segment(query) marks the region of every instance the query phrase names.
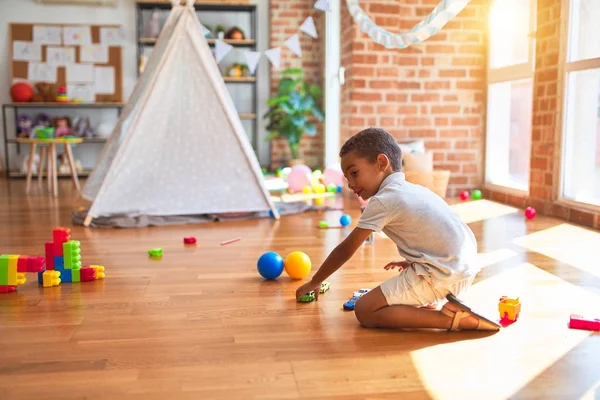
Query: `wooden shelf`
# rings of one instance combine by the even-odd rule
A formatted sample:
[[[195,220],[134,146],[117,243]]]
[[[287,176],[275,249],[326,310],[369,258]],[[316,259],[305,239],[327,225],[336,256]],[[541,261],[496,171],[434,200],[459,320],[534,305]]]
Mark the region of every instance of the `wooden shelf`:
[[[222,11],[252,11],[256,9],[256,4],[250,3],[250,0],[196,0],[193,7],[197,10]],[[171,0],[136,0],[137,7],[148,10],[155,8],[168,9],[172,9]],[[181,3],[185,6],[186,1],[182,0]]]
[[[249,83],[256,82],[256,77],[251,76],[243,77],[234,77],[224,76],[223,78],[225,82],[230,83]]]
[[[256,119],[256,114],[252,113],[239,113],[240,120],[241,119]]]
[[[10,171],[10,177],[13,178],[25,178],[26,174],[19,171]],[[78,177],[87,177],[91,174],[92,170],[82,170],[84,171],[78,173]],[[70,173],[58,173],[57,176],[59,178],[68,178],[72,177]],[[37,174],[33,173],[35,174],[32,174],[32,178],[37,179]],[[43,172],[46,173],[46,171]]]
[[[122,103],[57,103],[45,102],[41,103],[31,102],[25,102],[21,103],[8,103],[3,105],[8,107],[12,107],[45,108],[74,108],[78,107],[85,108],[111,108],[122,107],[125,105]]]
[[[107,138],[103,138],[97,137],[99,138],[83,138],[83,143],[104,143],[109,139]],[[5,141],[8,143],[18,143],[16,138],[10,138]]]
[[[232,39],[225,39],[222,41],[235,47],[250,47],[255,46],[257,40],[251,39],[236,40]],[[157,42],[157,38],[140,38],[138,42],[141,44],[153,45]],[[214,46],[217,39],[208,39],[207,41],[210,46]]]

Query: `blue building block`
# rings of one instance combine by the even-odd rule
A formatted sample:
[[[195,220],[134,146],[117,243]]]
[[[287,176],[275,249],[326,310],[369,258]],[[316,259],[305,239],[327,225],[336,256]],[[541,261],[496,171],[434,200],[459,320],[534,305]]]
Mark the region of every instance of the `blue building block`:
[[[72,270],[66,269],[62,271],[61,272],[61,276],[60,276],[62,284],[63,283],[72,283]]]
[[[54,269],[57,271],[61,272],[61,280],[62,278],[62,272],[65,270],[64,265],[64,257],[62,256],[54,256]]]
[[[38,282],[39,284],[43,284],[43,275],[44,271],[40,272],[38,272]]]

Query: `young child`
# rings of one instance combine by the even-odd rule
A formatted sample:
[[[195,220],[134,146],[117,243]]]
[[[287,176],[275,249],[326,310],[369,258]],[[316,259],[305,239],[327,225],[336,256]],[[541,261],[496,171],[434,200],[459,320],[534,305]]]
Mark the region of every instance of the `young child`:
[[[401,170],[401,150],[393,137],[384,129],[370,128],[360,132],[348,140],[340,151],[342,170],[348,181],[348,187],[358,196],[365,200],[370,199],[356,227],[345,240],[333,250],[310,281],[298,288],[296,293],[297,299],[313,290],[318,299],[320,284],[348,261],[371,233],[383,231],[397,245],[399,253],[407,261],[391,262],[385,266],[386,270],[398,268],[400,272],[363,296],[356,302],[355,313],[358,320],[364,327],[397,328],[433,328],[454,330],[498,330],[501,326],[475,312],[456,297],[470,287],[479,269],[477,262],[477,242],[471,230],[448,205],[444,200],[427,188],[407,182]],[[437,304],[448,300],[440,310],[436,309]]]

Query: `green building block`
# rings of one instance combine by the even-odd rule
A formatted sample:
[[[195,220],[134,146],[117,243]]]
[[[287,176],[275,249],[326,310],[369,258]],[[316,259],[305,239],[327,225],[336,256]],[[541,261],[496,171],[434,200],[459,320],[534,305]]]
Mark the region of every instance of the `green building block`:
[[[72,270],[77,269],[81,269],[81,257],[80,242],[72,240],[64,243],[63,244],[64,264],[64,268]]]
[[[9,256],[7,255],[0,255],[0,286],[7,286],[8,284],[8,272]]]
[[[148,250],[148,252],[149,256],[154,257],[162,257],[163,253],[163,252],[162,248],[156,248]]]
[[[71,275],[72,281],[73,283],[82,281],[81,280],[80,277],[80,273],[81,269],[74,269],[70,272],[72,273]]]

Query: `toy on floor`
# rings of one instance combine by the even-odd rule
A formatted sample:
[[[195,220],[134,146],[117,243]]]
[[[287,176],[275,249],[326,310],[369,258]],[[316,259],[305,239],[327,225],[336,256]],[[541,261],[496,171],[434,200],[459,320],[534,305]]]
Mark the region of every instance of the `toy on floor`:
[[[501,320],[514,322],[518,319],[521,309],[521,304],[518,297],[515,299],[508,298],[507,296],[502,296],[499,300],[498,308]]]
[[[312,291],[302,296],[299,300],[299,302],[311,302],[315,300],[316,298],[315,293],[316,292]],[[330,283],[325,281],[321,283],[320,292],[321,294],[326,292],[326,291],[330,289]]]
[[[345,310],[350,311],[354,310],[356,301],[362,297],[362,296],[370,291],[370,289],[366,288],[362,288],[364,289],[358,289],[360,290],[354,292],[352,298],[351,298],[343,304],[344,311]]]
[[[159,258],[163,256],[163,252],[162,248],[152,248],[154,249],[149,249],[148,252],[149,256],[153,258]]]
[[[482,197],[482,192],[480,190],[476,189],[471,193],[472,200],[480,200]]]
[[[275,219],[275,215],[274,215],[272,210],[270,208],[269,213],[270,218]],[[276,208],[277,214],[281,215],[280,213],[280,209],[278,208]]]
[[[346,227],[350,225],[352,221],[352,218],[347,214],[343,214],[340,218],[340,225],[344,227]]]
[[[239,237],[237,237],[235,238],[224,241],[223,240],[220,244],[221,246],[233,243],[241,240],[243,238]]]
[[[302,279],[310,273],[311,269],[311,261],[309,257],[304,252],[296,251],[291,253],[285,258],[284,263],[284,268],[287,274],[294,279]]]
[[[264,278],[268,280],[272,280],[278,278],[284,270],[284,261],[282,257],[278,254],[274,252],[267,252],[260,257],[257,263],[257,268],[260,275]]]
[[[525,210],[525,214],[526,218],[530,220],[534,218],[535,217],[537,213],[536,214],[536,209],[532,207],[527,207]]]
[[[194,237],[184,237],[183,242],[184,240],[184,244],[195,244],[197,243],[197,239]]]
[[[470,195],[468,191],[464,191],[460,193],[460,198],[463,202],[464,201],[468,199]]]
[[[53,242],[45,242],[46,264],[45,271],[38,273],[38,282],[45,287],[57,286],[61,283],[74,283],[91,281],[105,278],[105,270],[103,266],[96,265],[86,266],[82,266],[81,257],[80,242],[71,240],[70,229],[66,228],[57,228],[53,230]]]
[[[45,267],[45,259],[41,257],[33,257],[18,255],[0,255],[0,293],[6,293],[16,291],[18,285],[23,285],[26,281],[25,273],[38,273],[44,271]]]
[[[570,314],[569,328],[574,329],[588,330],[595,331],[600,331],[600,319],[583,318],[585,317],[581,316],[582,315]]]

